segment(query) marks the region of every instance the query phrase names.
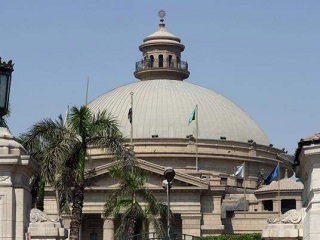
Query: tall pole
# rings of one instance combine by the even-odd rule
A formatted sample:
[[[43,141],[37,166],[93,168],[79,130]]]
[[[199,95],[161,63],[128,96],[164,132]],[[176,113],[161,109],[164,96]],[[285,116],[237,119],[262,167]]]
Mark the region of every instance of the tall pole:
[[[174,169],[171,167],[167,167],[164,172],[164,176],[166,180],[163,181],[163,185],[164,189],[166,186],[167,194],[167,233],[168,239],[172,239],[170,237],[170,191],[172,180],[174,179],[175,173]]]
[[[277,164],[278,174],[277,178],[278,182],[278,204],[279,218],[281,215],[281,208],[280,193],[280,162],[279,160]]]
[[[167,235],[169,240],[170,238],[170,185],[171,187],[170,183],[171,184],[167,179]]]
[[[243,179],[244,189],[243,187],[244,191],[244,218],[246,218],[246,163],[244,160],[243,167]]]
[[[85,105],[86,107],[88,102],[88,97],[89,83],[89,76],[87,80],[86,92]]]
[[[131,98],[131,113],[132,111],[131,115],[132,114],[131,118],[131,122],[130,137],[131,147],[133,147],[133,97],[134,93],[132,92],[130,92]]]
[[[130,140],[132,152],[134,150],[133,143],[133,97],[134,93],[132,92],[130,92],[131,100],[130,106],[131,112],[131,119],[130,134]],[[131,170],[132,175],[134,171],[133,166],[132,165]],[[135,200],[135,197],[134,198]]]
[[[199,133],[198,124],[198,105],[196,105],[196,171],[200,170],[199,169],[198,158],[198,137]]]

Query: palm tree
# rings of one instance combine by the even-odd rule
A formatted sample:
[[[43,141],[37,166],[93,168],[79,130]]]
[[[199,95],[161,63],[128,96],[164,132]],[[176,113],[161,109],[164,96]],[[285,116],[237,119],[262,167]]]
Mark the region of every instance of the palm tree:
[[[49,181],[56,189],[57,195],[61,206],[67,208],[69,199],[72,199],[72,207],[69,240],[78,240],[81,223],[85,183],[85,160],[87,156],[87,150],[89,146],[93,146],[109,150],[120,163],[119,167],[124,171],[133,167],[134,163],[134,155],[132,151],[124,146],[124,140],[118,128],[116,120],[109,115],[107,115],[105,111],[93,114],[86,105],[79,108],[73,107],[70,111],[70,113],[65,122],[59,116],[59,121],[54,121],[50,119],[46,119],[34,125],[27,133],[23,135],[24,143],[31,149],[35,149],[37,144],[41,144],[41,151],[38,151],[41,159],[40,163],[40,172],[51,180]]]
[[[54,121],[50,119],[45,119],[37,123],[26,133],[22,134],[19,138],[19,140],[22,144],[38,163],[40,169],[33,177],[32,188],[35,195],[35,205],[38,209],[43,210],[44,190],[46,183],[50,184],[55,189],[58,215],[61,217],[62,209],[66,203],[66,199],[61,196],[62,194],[71,195],[70,191],[66,191],[70,189],[71,183],[66,176],[68,176],[72,166],[67,167],[73,162],[66,162],[67,154],[70,149],[67,140],[71,144],[71,140],[66,137],[68,131],[65,126],[62,116],[60,114],[58,120]]]
[[[146,232],[148,222],[152,222],[157,233],[161,236],[165,235],[164,223],[166,218],[167,206],[158,202],[152,193],[145,187],[146,174],[134,167],[131,172],[125,172],[117,167],[114,167],[109,170],[111,176],[119,179],[120,187],[114,191],[108,199],[105,205],[104,212],[105,216],[121,217],[121,221],[120,225],[117,229],[115,235],[116,239],[128,239],[138,232]],[[145,201],[145,206],[140,205],[139,201]]]

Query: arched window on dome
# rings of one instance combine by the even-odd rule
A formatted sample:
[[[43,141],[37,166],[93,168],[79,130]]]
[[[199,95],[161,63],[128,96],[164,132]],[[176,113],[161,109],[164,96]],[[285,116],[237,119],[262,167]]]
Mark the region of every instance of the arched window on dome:
[[[163,55],[159,55],[158,59],[159,65],[159,67],[163,67]]]
[[[168,60],[168,67],[171,67],[169,68],[173,67],[172,59],[172,55],[169,55]]]
[[[177,57],[177,67],[180,68],[180,59],[181,58]]]
[[[152,54],[150,57],[150,67],[153,67],[154,65],[154,57]]]

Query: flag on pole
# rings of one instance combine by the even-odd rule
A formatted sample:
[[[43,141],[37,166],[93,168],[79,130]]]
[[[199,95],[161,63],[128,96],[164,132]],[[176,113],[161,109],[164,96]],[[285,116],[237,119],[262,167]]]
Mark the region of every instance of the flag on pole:
[[[128,119],[131,125],[132,123],[132,108],[130,108],[128,112]]]
[[[231,175],[234,176],[240,179],[243,178],[244,178],[244,163],[240,165],[235,167],[234,170],[234,174]]]
[[[264,183],[267,185],[271,183],[272,181],[273,180],[278,177],[279,173],[279,171],[278,164],[269,175],[265,178]]]
[[[196,119],[196,113],[197,107],[195,107],[190,116],[188,120],[188,124],[189,124]]]

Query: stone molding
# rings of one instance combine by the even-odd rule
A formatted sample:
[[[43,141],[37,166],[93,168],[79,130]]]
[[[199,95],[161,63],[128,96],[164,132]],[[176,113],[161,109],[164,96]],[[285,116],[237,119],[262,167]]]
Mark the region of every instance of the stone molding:
[[[303,235],[303,226],[302,228],[304,218],[305,218],[306,213],[305,208],[303,208],[299,210],[294,209],[290,210],[283,214],[279,217],[276,218],[272,217],[267,220],[268,223],[264,229],[263,228],[262,235],[263,239],[283,239],[287,240],[292,239],[302,239]]]
[[[0,182],[7,183],[11,183],[11,179],[10,176],[6,175],[2,175],[0,172]]]
[[[47,215],[47,214],[40,210],[35,208],[32,208],[30,214],[30,221],[31,223],[42,222],[48,222],[59,223],[59,218],[57,218],[53,219],[48,216]]]
[[[29,226],[28,231],[31,237],[31,239],[35,239],[58,240],[66,239],[68,235],[68,233],[67,229],[63,228],[60,223],[59,218],[53,219],[49,217],[45,213],[40,210],[34,208],[31,210],[30,217],[30,222]]]
[[[192,185],[190,186],[181,188],[184,190],[208,190],[209,188],[209,183],[206,181],[193,176],[188,174],[183,173],[176,171],[175,181],[176,180],[180,181]],[[165,169],[165,167],[152,163],[145,161],[141,159],[137,159],[137,166],[146,171],[157,174],[163,177],[163,173]],[[95,174],[93,178],[104,174],[109,172],[110,167],[111,167],[117,164],[117,161],[113,161],[115,162],[107,163],[92,170],[90,170],[95,172]],[[172,190],[176,190],[179,189],[179,186],[174,186],[176,187]],[[162,187],[159,182],[159,189],[163,190],[162,189]]]
[[[305,215],[305,209],[303,208],[299,210],[293,209],[288,211],[277,218],[272,217],[267,220],[268,223],[271,224],[277,223],[288,224],[297,224],[301,223]]]

